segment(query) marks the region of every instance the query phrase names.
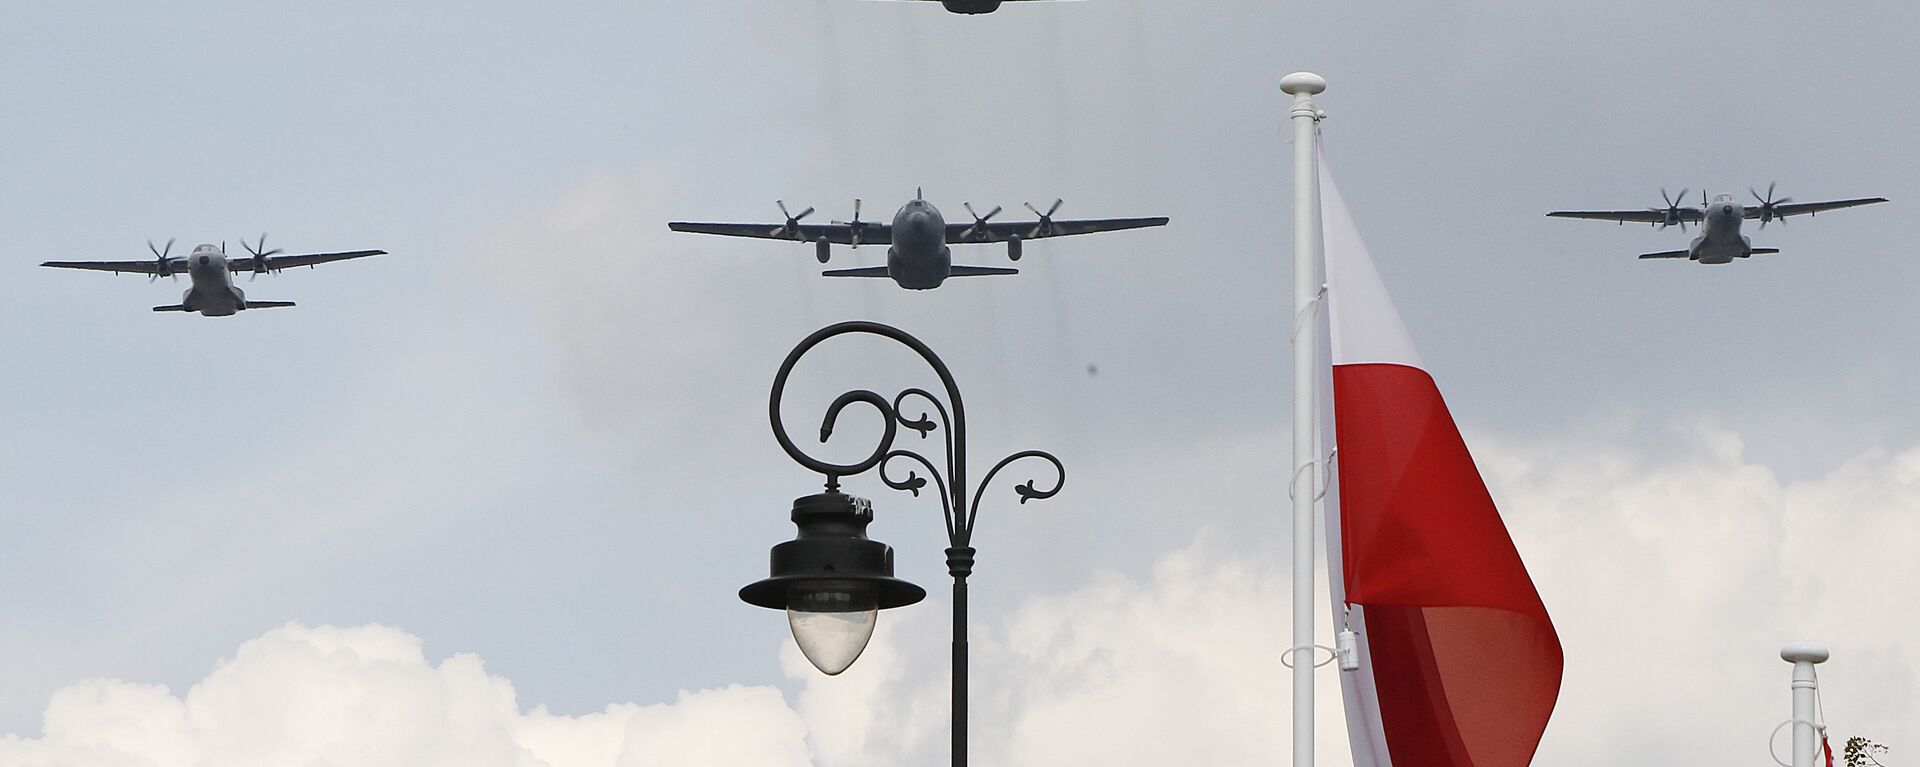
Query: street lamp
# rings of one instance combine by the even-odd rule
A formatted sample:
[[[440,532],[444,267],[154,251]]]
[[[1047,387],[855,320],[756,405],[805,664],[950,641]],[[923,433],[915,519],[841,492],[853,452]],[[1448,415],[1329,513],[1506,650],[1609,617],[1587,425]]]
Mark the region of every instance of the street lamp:
[[[1019,451],[1000,460],[973,490],[971,504],[966,479],[966,420],[962,400],[948,368],[923,342],[895,328],[878,323],[854,321],[835,324],[812,333],[790,352],[776,374],[770,399],[769,417],[776,440],[794,461],[825,476],[825,491],[795,499],[790,517],[798,529],[795,539],[775,545],[770,554],[770,577],[740,589],[741,600],[753,605],[786,611],[795,640],[810,662],[826,674],[838,674],[855,662],[870,638],[881,610],[913,604],[925,598],[924,589],[894,577],[892,547],[867,537],[866,528],[873,518],[870,501],[840,492],[840,479],[876,469],[884,485],[918,495],[931,481],[942,504],[948,537],[947,564],[953,583],[953,671],[952,750],[954,767],[966,765],[967,655],[967,584],[976,551],[970,544],[982,494],[1002,469],[1025,458],[1041,459],[1053,467],[1055,480],[1044,490],[1031,479],[1012,488],[1022,503],[1056,496],[1064,482],[1064,468],[1056,457],[1041,451]],[[879,443],[867,458],[850,464],[832,464],[807,455],[790,439],[781,420],[781,401],[790,372],[804,354],[829,338],[854,333],[876,335],[898,342],[920,355],[938,374],[946,396],[944,402],[926,389],[906,388],[890,400],[868,389],[842,393],[827,410],[819,433],[826,442],[841,411],[858,402],[879,410],[885,427]],[[900,426],[926,437],[940,430],[946,472],[921,454],[892,446]],[[896,460],[918,465],[928,476],[909,465],[902,479],[889,474],[888,466]],[[919,415],[910,416],[901,408],[910,399],[920,399]]]

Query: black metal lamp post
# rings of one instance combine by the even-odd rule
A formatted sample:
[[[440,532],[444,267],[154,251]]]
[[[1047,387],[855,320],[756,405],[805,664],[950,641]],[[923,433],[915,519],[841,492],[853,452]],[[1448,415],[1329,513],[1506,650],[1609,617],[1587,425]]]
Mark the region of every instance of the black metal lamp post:
[[[948,368],[924,343],[902,331],[883,324],[854,321],[831,325],[808,336],[787,356],[776,375],[770,400],[770,419],[776,440],[796,462],[825,476],[825,492],[796,498],[791,517],[799,530],[796,538],[772,548],[770,577],[742,588],[739,596],[751,605],[786,610],[796,642],[816,668],[835,675],[853,664],[871,636],[880,610],[912,604],[924,598],[924,589],[893,577],[892,548],[865,535],[873,516],[869,501],[839,492],[839,479],[876,469],[886,486],[915,495],[931,481],[942,503],[948,536],[947,565],[953,580],[953,667],[952,754],[955,767],[966,765],[967,659],[967,584],[976,551],[970,544],[981,494],[1003,468],[1021,459],[1040,458],[1053,466],[1055,478],[1050,488],[1040,490],[1032,479],[1013,487],[1021,502],[1057,495],[1064,482],[1064,468],[1056,457],[1041,451],[1020,451],[1000,460],[974,489],[971,504],[965,477],[966,418],[961,398]],[[830,437],[838,415],[849,405],[862,402],[878,410],[886,423],[880,443],[866,459],[850,464],[831,464],[806,455],[790,439],[781,421],[781,400],[790,371],[805,353],[831,337],[854,333],[877,335],[896,341],[918,353],[939,375],[946,400],[920,388],[907,388],[890,400],[868,389],[842,393],[827,410],[820,432],[822,443]],[[946,472],[917,452],[892,447],[901,425],[925,438],[938,429],[943,437]],[[929,473],[924,479],[910,466],[904,478],[890,477],[887,466],[895,460],[914,462]],[[910,417],[900,408],[910,397],[924,401],[919,415]]]

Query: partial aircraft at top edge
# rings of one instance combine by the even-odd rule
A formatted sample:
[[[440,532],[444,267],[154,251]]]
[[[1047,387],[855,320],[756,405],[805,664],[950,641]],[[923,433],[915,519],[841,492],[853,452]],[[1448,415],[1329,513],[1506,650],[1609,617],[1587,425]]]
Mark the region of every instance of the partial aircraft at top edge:
[[[40,264],[44,267],[147,274],[153,280],[162,276],[173,277],[185,272],[193,284],[185,291],[179,304],[152,307],[154,312],[197,312],[207,317],[229,316],[246,309],[288,307],[296,305],[290,301],[250,301],[232,279],[233,272],[251,272],[250,280],[263,273],[276,273],[283,269],[386,254],[382,249],[280,256],[281,249],[264,250],[265,234],[256,246],[241,242],[251,256],[229,260],[223,245],[201,244],[185,257],[171,257],[170,252],[175,240],[170,239],[164,248],[156,248],[150,240],[147,244],[155,259],[127,261],[51,261]]]
[[[1039,1],[1037,0],[937,0],[950,12],[960,14],[982,14],[991,13],[999,9],[1003,2]],[[1051,0],[1056,2],[1060,0]]]
[[[1685,258],[1704,264],[1724,264],[1756,254],[1779,253],[1777,248],[1753,248],[1748,238],[1739,232],[1745,219],[1760,219],[1762,230],[1768,222],[1778,219],[1784,224],[1787,217],[1804,214],[1811,216],[1824,211],[1887,202],[1886,198],[1877,197],[1794,204],[1790,198],[1774,199],[1775,184],[1770,183],[1765,197],[1753,189],[1748,189],[1759,205],[1749,208],[1729,194],[1721,194],[1709,201],[1705,190],[1701,191],[1702,207],[1683,206],[1688,189],[1671,198],[1661,189],[1665,207],[1615,211],[1554,211],[1546,215],[1553,217],[1605,220],[1617,222],[1644,222],[1662,228],[1678,224],[1684,232],[1687,223],[1700,224],[1700,232],[1687,249],[1640,254],[1639,259]]]
[[[1167,217],[1053,220],[1063,201],[1057,199],[1045,213],[1027,204],[1038,220],[1019,222],[990,222],[1003,208],[996,206],[983,215],[975,213],[969,202],[962,204],[974,220],[970,223],[951,223],[918,193],[898,210],[891,225],[860,221],[860,200],[855,199],[853,220],[819,225],[800,222],[816,210],[810,207],[796,214],[789,213],[783,201],[776,201],[785,219],[783,224],[762,224],[670,222],[672,231],[814,243],[818,262],[828,263],[831,245],[888,245],[886,266],[825,270],[823,276],[888,278],[910,291],[936,288],[950,277],[1018,274],[1015,268],[952,265],[949,244],[1005,242],[1009,260],[1020,260],[1024,240],[1166,225]]]

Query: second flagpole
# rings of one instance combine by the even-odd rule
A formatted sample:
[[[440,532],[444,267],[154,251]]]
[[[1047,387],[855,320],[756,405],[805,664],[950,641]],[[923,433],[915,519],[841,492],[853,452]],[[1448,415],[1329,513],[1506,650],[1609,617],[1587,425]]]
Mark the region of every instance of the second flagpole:
[[[1317,422],[1315,385],[1318,378],[1315,321],[1321,294],[1316,255],[1319,242],[1319,204],[1315,127],[1321,116],[1311,97],[1326,90],[1325,80],[1314,73],[1296,72],[1281,79],[1281,90],[1293,97],[1290,115],[1294,133],[1294,287],[1295,307],[1292,337],[1294,369],[1293,432],[1293,473],[1289,485],[1293,509],[1293,640],[1287,656],[1293,669],[1293,767],[1314,766],[1314,587],[1315,581],[1314,508],[1320,482],[1316,441]]]

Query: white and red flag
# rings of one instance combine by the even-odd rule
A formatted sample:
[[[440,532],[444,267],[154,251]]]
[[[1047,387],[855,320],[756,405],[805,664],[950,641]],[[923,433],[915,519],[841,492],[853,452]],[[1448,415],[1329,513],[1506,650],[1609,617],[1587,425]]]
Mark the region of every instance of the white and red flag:
[[[1333,479],[1326,498],[1327,536],[1336,625],[1357,632],[1360,668],[1340,674],[1350,737],[1356,767],[1509,767],[1529,764],[1556,702],[1563,669],[1563,653],[1552,623],[1434,381],[1424,368],[1321,157],[1319,171],[1327,311],[1323,314],[1331,362],[1321,385],[1323,434],[1333,436]]]

